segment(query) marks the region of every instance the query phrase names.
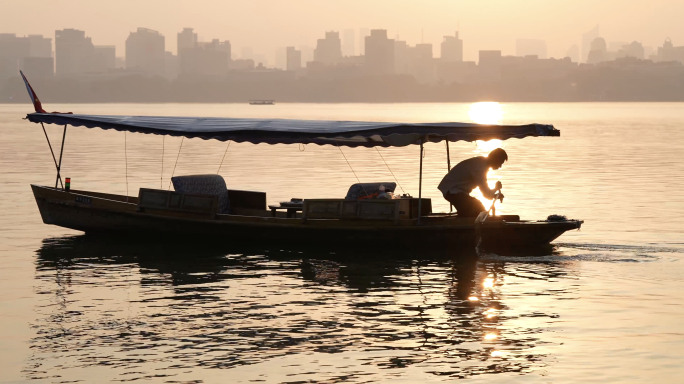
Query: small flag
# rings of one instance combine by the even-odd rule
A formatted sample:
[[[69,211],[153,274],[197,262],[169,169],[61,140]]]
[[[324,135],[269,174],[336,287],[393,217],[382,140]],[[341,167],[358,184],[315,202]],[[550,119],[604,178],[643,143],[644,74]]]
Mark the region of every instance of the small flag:
[[[20,71],[20,73],[26,86],[28,92],[34,106],[35,110],[35,112],[40,113],[47,113],[42,107],[41,103],[22,71]]]

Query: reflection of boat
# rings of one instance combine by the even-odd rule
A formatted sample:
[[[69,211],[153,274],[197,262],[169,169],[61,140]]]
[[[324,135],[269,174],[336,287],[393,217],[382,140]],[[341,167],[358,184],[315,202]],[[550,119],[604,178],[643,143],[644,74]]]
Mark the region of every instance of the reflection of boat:
[[[446,254],[436,250],[416,252],[400,249],[388,254],[374,254],[375,250],[337,250],[331,253],[316,247],[289,247],[285,249],[254,244],[229,244],[217,242],[204,242],[200,248],[194,243],[171,239],[164,242],[151,242],[135,238],[122,242],[118,237],[108,236],[78,235],[44,239],[41,247],[36,252],[38,256],[37,268],[41,270],[87,269],[99,265],[136,265],[164,276],[173,287],[194,284],[208,284],[221,281],[268,274],[299,273],[304,279],[324,284],[339,284],[359,290],[397,285],[390,277],[410,269],[416,259],[449,265],[457,259],[459,267],[469,265],[468,269],[474,268],[476,257],[474,249],[467,249],[460,252]],[[460,288],[470,288],[469,279],[465,279]]]
[[[251,105],[273,105],[275,104],[275,100],[269,99],[252,99],[254,100],[250,100],[249,103]]]
[[[111,265],[136,264],[145,269],[152,270],[169,277],[169,282],[176,286],[201,283],[205,284],[225,279],[221,272],[236,262],[226,258],[227,249],[216,244],[204,244],[200,248],[191,243],[175,241],[160,242],[138,241],[131,239],[123,241],[113,236],[98,236],[78,235],[44,239],[41,248],[37,250],[38,259],[37,268],[44,270],[61,270],[91,268],[97,265]],[[241,266],[246,263],[242,260]]]
[[[90,233],[125,233],[143,235],[170,235],[184,237],[210,237],[230,241],[286,242],[299,244],[320,243],[330,246],[359,246],[363,244],[394,248],[406,246],[417,247],[470,247],[480,241],[485,247],[494,245],[517,248],[547,244],[566,231],[580,227],[582,221],[570,220],[525,221],[516,216],[493,216],[478,222],[452,214],[432,212],[430,199],[422,198],[422,155],[424,142],[521,138],[529,136],[559,136],[560,132],[550,125],[533,124],[517,126],[505,125],[482,125],[462,123],[427,123],[423,124],[270,119],[108,116],[55,113],[45,113],[27,82],[37,112],[26,116],[32,122],[64,125],[65,133],[67,125],[227,141],[276,144],[308,143],[355,147],[391,147],[415,144],[420,146],[421,177],[418,198],[407,196],[391,198],[394,183],[371,183],[353,185],[345,199],[303,199],[301,206],[272,206],[266,209],[266,193],[227,189],[224,181],[219,175],[202,175],[173,178],[175,191],[141,188],[137,197],[70,189],[67,182],[59,186],[61,157],[55,160],[57,179],[54,187],[32,185],[33,192],[44,222]]]
[[[31,321],[34,335],[29,341],[32,352],[25,369],[30,375],[45,371],[45,364],[58,360],[59,365],[53,373],[70,379],[74,369],[110,367],[131,367],[131,355],[137,350],[175,363],[166,368],[167,380],[190,381],[198,375],[193,367],[245,368],[251,371],[289,355],[295,361],[304,361],[314,350],[318,360],[321,352],[343,357],[338,365],[330,363],[335,375],[361,373],[366,382],[384,382],[387,377],[364,373],[375,367],[410,366],[425,370],[427,359],[431,375],[449,376],[455,379],[527,372],[546,363],[544,325],[554,320],[530,319],[530,311],[515,307],[516,300],[506,300],[511,279],[534,279],[549,282],[548,292],[556,290],[561,283],[554,272],[566,270],[566,265],[539,264],[538,272],[526,265],[521,276],[510,264],[478,262],[472,249],[462,258],[443,257],[441,252],[397,252],[377,254],[361,248],[342,258],[314,252],[284,252],[277,249],[240,249],[224,243],[222,249],[181,242],[120,241],[118,237],[78,236],[46,239],[36,253],[35,285],[42,298],[57,304],[40,306]],[[303,378],[318,382],[325,375],[311,369],[307,361],[299,366],[311,373]],[[137,368],[125,378],[149,377],[159,371]],[[533,316],[555,316],[553,307],[534,310]],[[508,358],[497,359],[492,352],[504,350]],[[500,339],[482,340],[486,334],[500,334]],[[281,376],[264,381],[285,382]]]

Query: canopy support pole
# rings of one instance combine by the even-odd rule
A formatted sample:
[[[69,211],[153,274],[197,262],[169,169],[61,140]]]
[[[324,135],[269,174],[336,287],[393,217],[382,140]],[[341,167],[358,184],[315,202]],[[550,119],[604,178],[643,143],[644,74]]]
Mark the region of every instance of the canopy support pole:
[[[64,126],[64,130],[60,154],[60,159],[58,163],[50,140],[43,123],[41,121],[41,125],[49,147],[53,160],[55,166],[57,171],[57,177],[55,187],[56,189],[59,184],[62,184],[63,189],[63,185],[60,173],[62,156],[63,152],[65,133],[66,135],[66,125]]]
[[[445,140],[446,148],[447,159],[447,163],[448,171],[451,169],[450,162],[450,154],[449,141],[447,140]]]
[[[171,185],[172,183],[172,179],[175,174],[175,171],[181,151],[183,142],[185,137],[182,137],[181,139],[181,143],[180,143],[176,161],[171,175],[170,178],[169,184],[167,189],[170,190]]]
[[[446,147],[447,163],[447,171],[448,173],[451,169],[450,162],[450,154],[449,141],[447,140],[445,140]],[[450,203],[450,213],[453,212],[453,204]]]
[[[65,123],[63,130],[63,135],[61,145],[59,160],[59,163],[57,167],[57,176],[55,184],[55,188],[57,188],[59,182],[60,184],[61,182],[61,166],[63,155],[63,151],[65,143],[65,138],[67,129],[67,125]]]
[[[422,207],[422,187],[423,165],[423,148],[424,140],[422,137],[420,140],[420,159],[419,182],[419,194],[418,199],[419,197],[418,206],[418,216],[417,223],[421,225]]]

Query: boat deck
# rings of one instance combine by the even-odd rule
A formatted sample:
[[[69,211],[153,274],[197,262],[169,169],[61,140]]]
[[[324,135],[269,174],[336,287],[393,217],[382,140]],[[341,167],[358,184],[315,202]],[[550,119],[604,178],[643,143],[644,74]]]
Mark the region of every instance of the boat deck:
[[[216,196],[177,193],[172,191],[142,189],[138,197],[77,190],[66,191],[56,188],[31,185],[44,222],[91,233],[107,233],[124,232],[132,234],[171,235],[183,238],[200,237],[220,238],[226,241],[292,242],[299,244],[322,244],[340,246],[359,246],[363,244],[384,245],[390,247],[447,247],[473,245],[481,238],[483,242],[494,244],[547,244],[567,230],[581,227],[581,222],[572,220],[561,222],[539,221],[522,221],[517,215],[493,216],[483,223],[476,224],[474,218],[445,213],[431,213],[427,203],[421,207],[428,207],[423,215],[418,215],[417,199],[407,199],[347,201],[343,199],[320,199],[304,200],[302,210],[289,218],[286,212],[276,212],[275,216],[265,205],[258,209],[252,201],[241,206],[234,206],[226,213],[217,213]],[[242,195],[256,197],[248,193]]]

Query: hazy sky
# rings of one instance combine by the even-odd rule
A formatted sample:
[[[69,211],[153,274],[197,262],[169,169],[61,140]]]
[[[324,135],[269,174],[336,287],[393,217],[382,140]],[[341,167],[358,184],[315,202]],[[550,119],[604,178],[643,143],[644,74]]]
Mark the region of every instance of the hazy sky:
[[[273,63],[276,49],[290,45],[315,47],[316,39],[324,37],[325,31],[342,31],[349,29],[359,29],[387,29],[390,38],[398,38],[412,45],[422,42],[434,44],[434,55],[439,56],[439,45],[444,35],[452,35],[458,30],[464,42],[465,60],[476,60],[478,49],[500,49],[505,54],[514,54],[516,37],[547,40],[549,57],[564,57],[573,44],[581,45],[581,35],[599,24],[601,35],[608,41],[640,41],[645,46],[658,47],[669,37],[676,46],[684,45],[684,0],[413,0],[249,0],[231,1],[213,0],[0,0],[0,33],[15,33],[19,35],[38,34],[53,38],[55,29],[73,28],[84,30],[96,45],[117,45],[117,56],[124,56],[124,43],[129,33],[140,27],[155,29],[166,36],[166,50],[176,52],[176,34],[184,27],[193,27],[202,42],[214,38],[231,41],[234,55],[239,57],[242,47],[251,46],[254,52],[263,54]]]

